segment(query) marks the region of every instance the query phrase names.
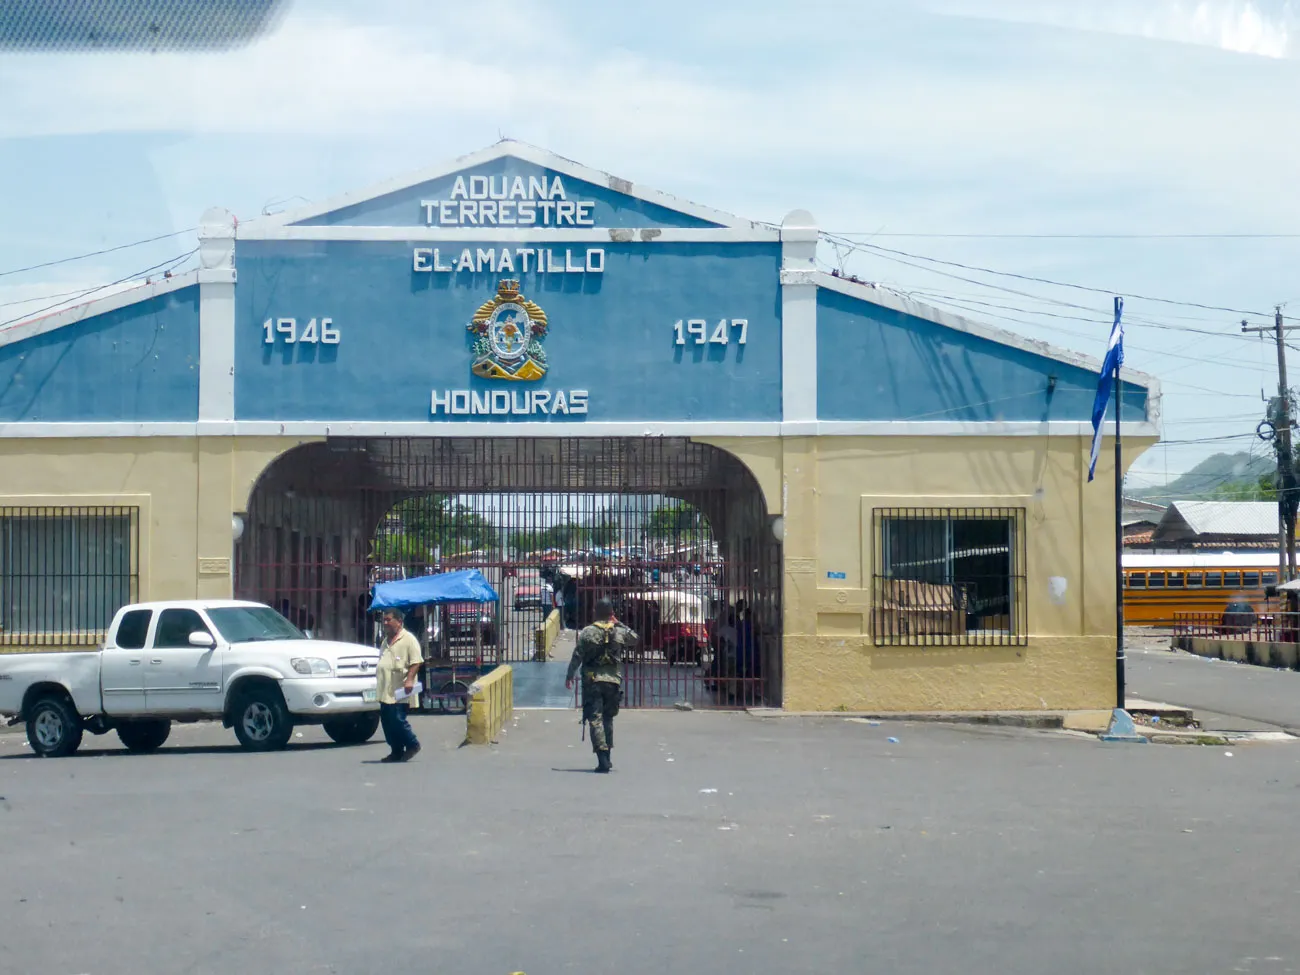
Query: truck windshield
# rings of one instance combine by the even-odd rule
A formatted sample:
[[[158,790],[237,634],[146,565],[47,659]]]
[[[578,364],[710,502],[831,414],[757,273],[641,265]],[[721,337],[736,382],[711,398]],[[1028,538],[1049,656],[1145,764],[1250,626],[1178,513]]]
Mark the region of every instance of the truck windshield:
[[[274,640],[303,640],[308,639],[300,630],[278,613],[269,607],[224,607],[207,609],[208,616],[223,638],[230,644]]]

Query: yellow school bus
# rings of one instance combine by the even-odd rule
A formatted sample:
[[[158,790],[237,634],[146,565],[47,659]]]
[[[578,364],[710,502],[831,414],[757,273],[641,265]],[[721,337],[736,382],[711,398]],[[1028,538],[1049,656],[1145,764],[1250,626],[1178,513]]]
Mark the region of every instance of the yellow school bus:
[[[1248,602],[1257,613],[1270,608],[1264,588],[1278,584],[1278,554],[1262,551],[1255,553],[1191,553],[1187,554],[1125,553],[1122,558],[1124,578],[1124,620],[1129,625],[1172,625],[1175,612],[1196,612],[1222,614],[1230,602]]]

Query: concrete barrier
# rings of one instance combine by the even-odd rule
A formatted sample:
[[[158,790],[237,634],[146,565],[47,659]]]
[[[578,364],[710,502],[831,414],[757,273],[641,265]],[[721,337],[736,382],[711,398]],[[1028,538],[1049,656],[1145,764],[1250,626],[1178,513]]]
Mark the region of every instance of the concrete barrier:
[[[507,665],[501,665],[478,679],[469,687],[466,742],[470,744],[488,744],[496,740],[513,712],[513,669]]]
[[[548,659],[560,632],[560,612],[553,609],[541,626],[535,629],[534,634],[535,651],[533,659],[539,661],[543,661]]]
[[[1178,636],[1171,641],[1174,648],[1201,656],[1277,668],[1300,669],[1297,644],[1263,641],[1223,639],[1211,637],[1189,636]]]

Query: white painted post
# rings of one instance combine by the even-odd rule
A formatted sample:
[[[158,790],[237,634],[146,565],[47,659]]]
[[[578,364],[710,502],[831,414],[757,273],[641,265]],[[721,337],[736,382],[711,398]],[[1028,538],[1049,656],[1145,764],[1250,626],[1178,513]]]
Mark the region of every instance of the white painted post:
[[[817,322],[815,264],[818,231],[813,216],[805,210],[794,210],[785,217],[781,225],[782,263],[780,275],[782,290],[782,373],[783,433],[814,433],[817,416]]]
[[[227,432],[234,420],[235,284],[234,252],[236,219],[230,212],[221,208],[211,208],[202,215],[198,234],[200,263],[198,274],[200,289],[199,325],[200,344],[198,434]]]

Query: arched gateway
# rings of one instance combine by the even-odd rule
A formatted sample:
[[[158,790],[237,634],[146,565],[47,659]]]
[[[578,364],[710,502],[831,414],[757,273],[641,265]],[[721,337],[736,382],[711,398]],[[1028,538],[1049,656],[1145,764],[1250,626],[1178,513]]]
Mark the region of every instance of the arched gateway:
[[[503,597],[484,628],[486,655],[525,670],[547,670],[546,681],[524,673],[522,706],[554,700],[575,630],[590,621],[593,600],[608,597],[643,637],[641,655],[627,663],[625,702],[630,706],[756,706],[780,699],[780,550],[761,490],[745,465],[721,449],[682,438],[331,438],[293,449],[270,464],[253,489],[236,553],[236,594],[281,608],[292,619],[322,638],[370,640],[376,628],[367,603],[373,582],[454,568],[478,567]],[[420,616],[419,635],[442,654],[470,648],[469,632],[450,632],[467,608],[454,608],[437,624]],[[557,591],[560,595],[560,638],[542,633]],[[537,667],[549,651],[560,667]]]
[[[680,645],[688,631],[656,638],[631,703],[761,704],[806,711],[1106,708],[1114,701],[1111,452],[1103,449],[1095,485],[1086,483],[1091,411],[1100,364],[819,269],[813,217],[795,210],[777,227],[686,202],[520,143],[506,141],[451,163],[322,203],[242,223],[218,209],[202,219],[198,269],[0,329],[0,649],[93,645],[115,606],[128,599],[254,594],[328,634],[362,633],[359,602],[377,577],[464,564],[482,565],[509,595],[496,634],[504,657],[525,665],[543,567],[578,609],[597,590],[618,596],[639,622],[709,620],[703,639],[747,625],[757,651],[730,689]],[[1131,457],[1159,436],[1159,393],[1154,381],[1129,371],[1119,398]]]

